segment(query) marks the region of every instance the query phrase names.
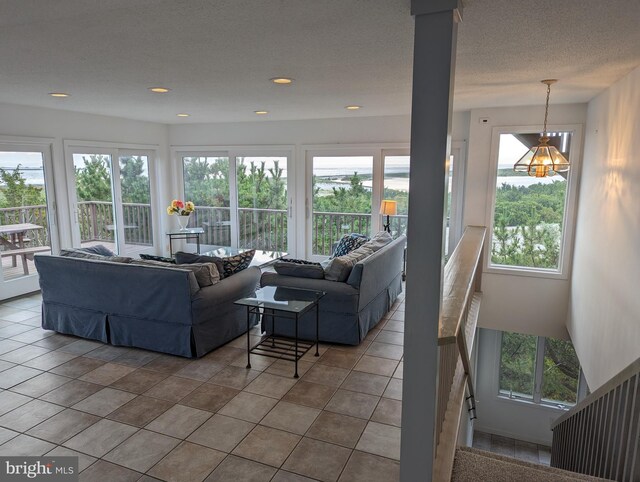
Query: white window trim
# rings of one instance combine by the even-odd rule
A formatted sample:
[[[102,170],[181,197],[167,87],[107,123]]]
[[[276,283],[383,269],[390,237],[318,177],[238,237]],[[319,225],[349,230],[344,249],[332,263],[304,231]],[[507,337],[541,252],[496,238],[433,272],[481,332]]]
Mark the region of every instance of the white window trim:
[[[570,274],[573,255],[573,242],[577,209],[577,199],[579,187],[583,141],[583,126],[579,124],[558,124],[547,126],[547,132],[571,132],[572,136],[569,160],[571,167],[568,179],[560,254],[559,269],[550,269],[495,265],[491,264],[491,249],[494,224],[494,212],[496,199],[498,155],[500,135],[514,133],[533,133],[542,131],[543,126],[539,125],[527,126],[497,126],[492,129],[491,151],[487,191],[491,202],[487,204],[486,219],[486,224],[488,231],[488,242],[485,243],[484,268],[484,273],[501,274],[567,280]]]

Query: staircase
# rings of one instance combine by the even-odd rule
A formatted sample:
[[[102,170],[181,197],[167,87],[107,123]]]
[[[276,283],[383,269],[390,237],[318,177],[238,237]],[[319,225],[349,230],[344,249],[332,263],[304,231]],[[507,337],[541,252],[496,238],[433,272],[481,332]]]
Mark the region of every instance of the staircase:
[[[565,482],[582,481],[602,481],[609,480],[589,476],[524,461],[469,447],[458,447],[454,459],[453,472],[451,482]]]

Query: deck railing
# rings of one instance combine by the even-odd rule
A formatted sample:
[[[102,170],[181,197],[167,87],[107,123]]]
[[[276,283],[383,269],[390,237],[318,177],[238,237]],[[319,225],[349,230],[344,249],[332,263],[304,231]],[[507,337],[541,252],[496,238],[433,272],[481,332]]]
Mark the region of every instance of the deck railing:
[[[43,229],[31,230],[26,233],[25,237],[29,239],[30,246],[51,246],[47,218],[47,207],[44,205],[36,205],[36,206],[4,208],[0,208],[0,225],[20,224],[27,223],[43,226]]]

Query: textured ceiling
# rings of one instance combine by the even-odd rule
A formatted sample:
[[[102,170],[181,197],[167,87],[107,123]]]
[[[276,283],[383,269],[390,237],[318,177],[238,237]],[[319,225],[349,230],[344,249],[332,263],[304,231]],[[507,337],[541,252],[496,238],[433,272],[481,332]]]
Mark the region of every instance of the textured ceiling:
[[[0,102],[49,107],[167,123],[241,121],[258,119],[252,111],[266,109],[271,113],[259,119],[271,120],[407,114],[410,109],[413,21],[406,0],[0,0]],[[468,0],[459,32],[455,109],[544,103],[544,88],[537,81],[554,76],[561,80],[552,93],[552,103],[585,102],[640,63],[640,0]],[[294,77],[294,85],[284,87],[271,84],[268,79],[281,75]],[[173,89],[168,95],[150,94],[146,88],[159,85]],[[46,94],[54,91],[70,92],[70,99],[53,99]],[[346,104],[364,105],[360,112],[345,111]],[[175,117],[181,111],[192,115],[185,120]]]

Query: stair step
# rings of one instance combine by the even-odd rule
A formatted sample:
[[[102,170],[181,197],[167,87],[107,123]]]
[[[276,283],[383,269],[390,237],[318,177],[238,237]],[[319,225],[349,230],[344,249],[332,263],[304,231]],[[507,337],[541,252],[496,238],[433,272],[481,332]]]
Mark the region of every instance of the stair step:
[[[503,482],[535,482],[539,481],[552,482],[599,481],[608,480],[576,473],[504,456],[498,454],[468,447],[457,447],[451,482],[476,482],[480,481]]]

